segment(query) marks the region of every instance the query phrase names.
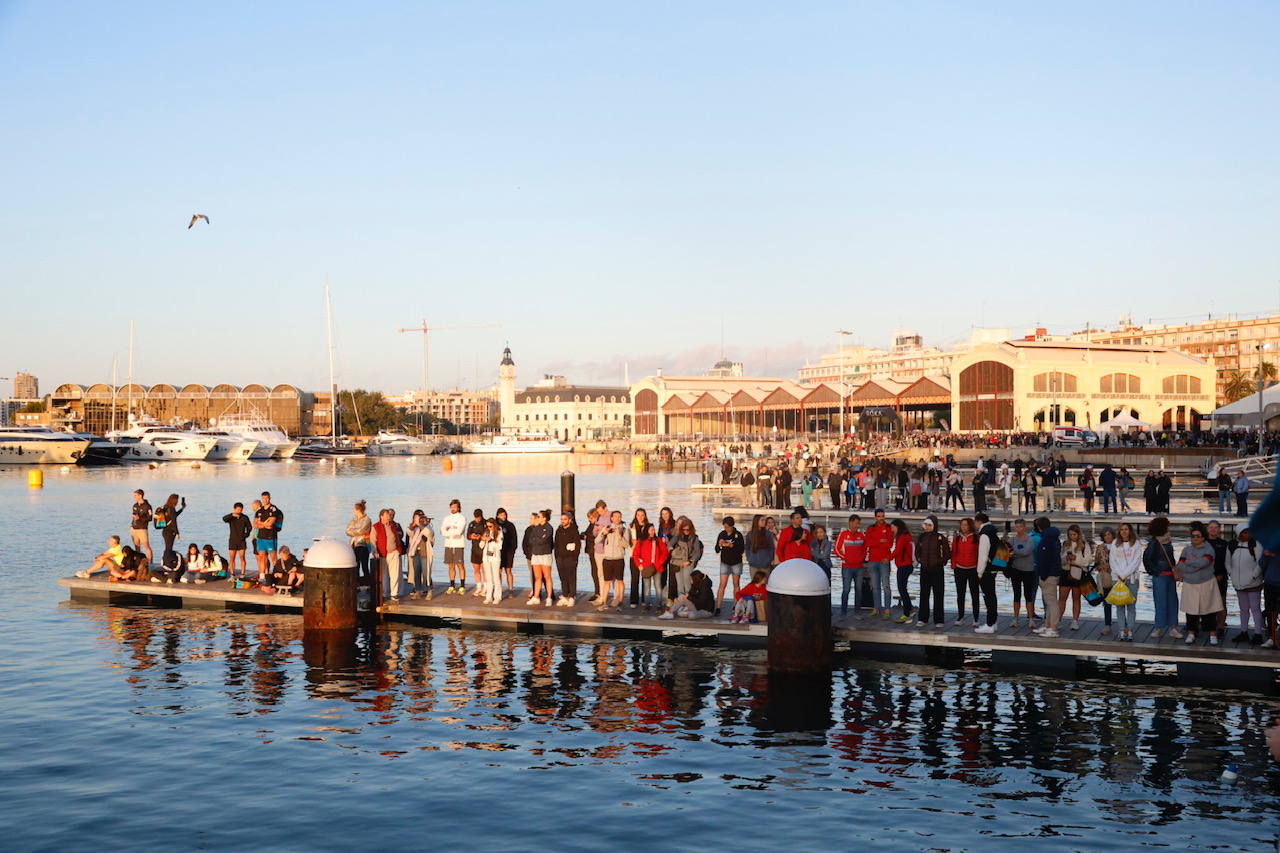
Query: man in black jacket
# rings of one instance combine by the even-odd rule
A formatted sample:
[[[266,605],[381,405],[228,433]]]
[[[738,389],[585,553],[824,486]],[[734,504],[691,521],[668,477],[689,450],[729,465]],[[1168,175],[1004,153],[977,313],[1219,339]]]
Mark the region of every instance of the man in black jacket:
[[[827,478],[827,485],[831,496],[832,509],[840,509],[840,497],[843,487],[843,478],[842,473],[839,467],[833,467]]]

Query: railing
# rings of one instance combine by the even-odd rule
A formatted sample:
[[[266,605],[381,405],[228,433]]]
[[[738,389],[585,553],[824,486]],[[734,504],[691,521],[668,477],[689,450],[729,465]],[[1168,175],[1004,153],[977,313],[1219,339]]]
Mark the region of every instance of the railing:
[[[1261,456],[1245,457],[1209,463],[1206,467],[1206,474],[1211,476],[1214,471],[1220,467],[1234,478],[1243,472],[1252,482],[1264,481],[1268,483],[1273,482],[1276,475],[1277,456]]]

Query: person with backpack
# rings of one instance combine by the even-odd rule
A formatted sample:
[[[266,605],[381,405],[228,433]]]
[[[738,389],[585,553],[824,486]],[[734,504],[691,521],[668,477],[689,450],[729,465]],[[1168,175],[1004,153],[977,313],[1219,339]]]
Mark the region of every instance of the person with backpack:
[[[1238,643],[1248,641],[1253,645],[1261,645],[1263,641],[1262,598],[1264,583],[1264,574],[1259,562],[1260,552],[1247,527],[1243,526],[1236,531],[1236,537],[1230,544],[1228,571],[1231,583],[1236,592],[1241,632],[1234,637],[1233,642]],[[1250,634],[1251,623],[1254,633]]]
[[[1010,553],[1009,565],[1006,573],[1010,580],[1013,591],[1013,616],[1012,627],[1021,627],[1021,612],[1025,601],[1028,626],[1033,629],[1038,628],[1035,610],[1035,603],[1038,580],[1035,569],[1034,556],[1038,540],[1038,534],[1029,533],[1026,519],[1018,518],[1013,523],[1013,531],[1004,542]]]
[[[1176,639],[1183,636],[1177,627],[1178,615],[1178,598],[1174,568],[1177,564],[1169,534],[1169,521],[1167,517],[1156,517],[1148,525],[1149,539],[1143,553],[1143,569],[1151,579],[1155,626],[1150,636],[1156,639],[1167,634]]]
[[[1008,546],[1000,539],[995,525],[991,523],[986,513],[979,512],[975,516],[975,520],[979,526],[977,532],[978,540],[977,571],[979,588],[982,594],[983,606],[986,616],[984,626],[975,626],[975,633],[992,634],[996,632],[998,620],[997,609],[996,581],[1001,569],[1008,566],[1009,556]]]
[[[686,516],[681,515],[676,524],[676,532],[669,543],[670,553],[670,566],[675,580],[677,597],[689,595],[692,573],[702,558],[704,551],[704,546],[697,534],[693,522]]]

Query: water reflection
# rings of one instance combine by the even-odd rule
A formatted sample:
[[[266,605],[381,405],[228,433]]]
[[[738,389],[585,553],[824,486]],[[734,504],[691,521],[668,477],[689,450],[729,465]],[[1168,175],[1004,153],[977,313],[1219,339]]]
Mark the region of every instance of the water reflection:
[[[398,761],[419,762],[432,753],[486,754],[496,767],[546,770],[605,766],[654,791],[709,785],[730,789],[822,791],[884,799],[940,830],[953,818],[982,817],[999,822],[1001,835],[1096,837],[1105,832],[1133,832],[1132,844],[1165,842],[1159,827],[1214,820],[1213,836],[1227,847],[1270,836],[1280,778],[1266,754],[1262,730],[1274,714],[1275,702],[1249,694],[1147,685],[1136,687],[1027,678],[1004,680],[974,672],[907,666],[851,666],[817,682],[769,678],[761,654],[631,641],[580,640],[481,632],[388,629],[305,637],[292,617],[159,612],[108,607],[79,610],[102,629],[108,666],[119,667],[132,691],[135,715],[172,715],[199,729],[247,716],[255,721],[229,730],[261,740],[287,738]],[[1241,784],[1225,791],[1216,779],[1229,760],[1239,763]]]

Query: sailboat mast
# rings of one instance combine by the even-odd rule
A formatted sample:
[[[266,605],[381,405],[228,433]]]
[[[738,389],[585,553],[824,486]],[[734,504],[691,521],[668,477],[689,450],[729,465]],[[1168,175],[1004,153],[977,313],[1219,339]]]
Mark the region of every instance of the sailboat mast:
[[[128,360],[128,376],[126,427],[128,427],[128,423],[132,416],[133,367],[134,351],[134,321],[130,320]]]
[[[112,389],[111,409],[110,418],[110,430],[115,432],[116,426],[117,392],[118,376],[118,356],[113,355],[111,383]]]
[[[335,377],[331,298],[330,289],[326,285],[325,292],[329,372],[329,379],[331,394],[331,445],[336,448],[337,444],[338,422],[338,398]]]

